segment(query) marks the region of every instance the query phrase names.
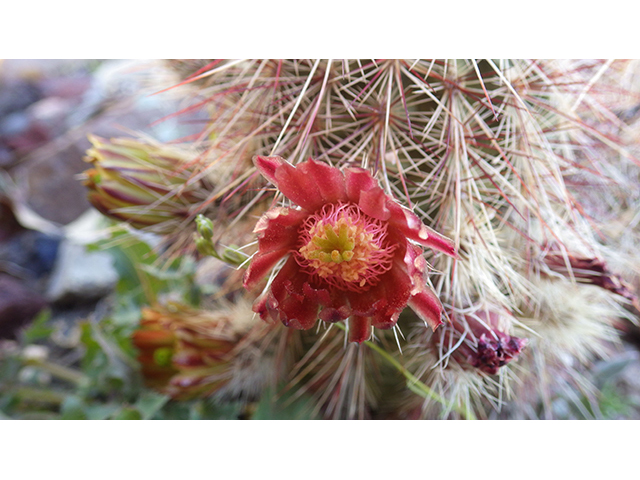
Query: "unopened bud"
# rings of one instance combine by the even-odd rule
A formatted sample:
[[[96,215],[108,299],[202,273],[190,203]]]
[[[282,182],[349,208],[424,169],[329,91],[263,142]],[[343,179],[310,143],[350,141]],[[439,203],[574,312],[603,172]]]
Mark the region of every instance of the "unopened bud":
[[[195,218],[198,233],[207,240],[211,240],[213,236],[213,225],[212,221],[201,214],[200,214]]]
[[[222,254],[222,260],[230,264],[236,265],[240,265],[246,261],[249,256],[239,251],[237,246],[232,245],[225,248]]]
[[[128,138],[103,139],[93,136],[89,136],[93,147],[87,151],[86,161],[92,164],[92,168],[84,172],[84,184],[88,189],[88,198],[92,205],[102,213],[113,219],[128,222],[132,227],[140,229],[145,228],[159,234],[172,234],[196,206],[203,201],[207,193],[200,183],[190,181],[195,172],[194,155],[176,148],[152,144]]]
[[[197,249],[200,254],[206,256],[212,256],[216,258],[220,258],[216,251],[211,241],[197,234],[194,234],[194,241]]]

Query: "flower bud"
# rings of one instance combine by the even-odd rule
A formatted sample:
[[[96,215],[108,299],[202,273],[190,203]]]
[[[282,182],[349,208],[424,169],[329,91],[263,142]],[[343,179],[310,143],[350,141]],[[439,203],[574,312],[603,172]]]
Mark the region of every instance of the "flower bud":
[[[199,253],[204,256],[212,256],[218,258],[217,253],[213,245],[210,240],[208,240],[203,237],[194,234],[194,242]]]
[[[211,240],[213,236],[213,224],[210,219],[207,218],[200,213],[196,218],[196,224],[198,233],[207,240]]]
[[[556,249],[552,248],[544,255],[543,261],[550,270],[563,276],[568,278],[573,277],[577,282],[581,283],[592,284],[621,296],[630,301],[636,309],[640,311],[640,302],[632,286],[610,270],[604,260],[593,257],[588,257],[573,253],[567,253],[565,257],[560,249]]]
[[[444,345],[461,343],[452,355],[462,367],[473,367],[487,374],[494,375],[498,373],[499,369],[518,357],[527,344],[528,340],[515,337],[506,333],[502,324],[500,315],[494,311],[479,310],[475,313],[453,318],[452,324],[447,330],[441,343]]]
[[[178,400],[185,400],[207,397],[215,394],[219,397],[228,396],[237,399],[252,399],[261,392],[266,383],[268,373],[272,373],[268,347],[274,328],[255,318],[248,305],[241,302],[232,307],[218,309],[214,312],[199,311],[173,304],[166,307],[143,308],[139,329],[134,332],[132,337],[133,343],[139,351],[138,358],[146,385]]]
[[[166,146],[149,144],[135,139],[119,138],[107,140],[94,136],[89,136],[93,147],[87,151],[86,161],[94,167],[85,172],[84,185],[89,189],[88,198],[92,205],[102,213],[113,219],[127,222],[135,228],[149,230],[159,234],[172,233],[184,219],[188,218],[194,206],[199,205],[204,199],[201,182],[190,180],[194,173],[195,155]]]

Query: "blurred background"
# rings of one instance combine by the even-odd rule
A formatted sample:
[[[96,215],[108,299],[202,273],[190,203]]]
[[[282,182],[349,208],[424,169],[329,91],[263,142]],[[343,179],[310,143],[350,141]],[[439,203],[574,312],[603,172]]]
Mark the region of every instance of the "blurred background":
[[[114,247],[110,253],[94,248],[110,224],[87,202],[87,191],[78,175],[89,167],[83,158],[89,146],[88,133],[106,138],[145,134],[166,143],[188,135],[198,128],[198,113],[182,115],[179,119],[165,118],[180,109],[180,101],[169,95],[153,95],[161,84],[168,85],[162,62],[117,60],[0,60],[0,418],[151,418],[168,398],[143,389],[129,341],[132,317],[139,316],[139,279],[132,264],[152,261],[134,257],[150,253],[146,241],[126,248]],[[93,326],[115,312],[114,325],[105,338],[97,338]],[[117,351],[119,342],[131,354],[129,359]],[[178,417],[199,416],[185,407]],[[166,286],[166,278],[153,284]]]

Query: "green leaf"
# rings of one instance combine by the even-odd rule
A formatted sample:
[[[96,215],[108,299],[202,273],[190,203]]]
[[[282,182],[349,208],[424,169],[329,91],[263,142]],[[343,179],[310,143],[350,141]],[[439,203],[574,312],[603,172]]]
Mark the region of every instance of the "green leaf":
[[[134,408],[130,407],[123,407],[117,415],[112,418],[115,420],[141,420],[142,416],[138,410]]]
[[[93,404],[86,407],[85,410],[88,420],[103,420],[111,418],[121,407],[121,404],[108,403],[110,404]]]
[[[233,420],[239,419],[244,412],[246,405],[242,402],[221,403],[213,400],[202,400],[197,404],[198,413],[201,419]]]
[[[268,389],[263,395],[261,400],[257,405],[255,410],[251,418],[255,420],[312,420],[318,418],[312,414],[310,407],[313,403],[310,397],[305,395],[294,397],[294,392],[289,391],[283,394],[277,395],[273,395]]]
[[[83,420],[88,418],[85,409],[86,406],[83,401],[79,397],[72,395],[66,397],[62,403],[61,408],[62,420]]]
[[[164,406],[169,400],[168,396],[149,391],[144,391],[140,396],[135,404],[135,406],[144,420],[150,419],[156,415]]]
[[[40,311],[32,323],[22,334],[22,342],[25,344],[31,344],[35,342],[47,339],[53,332],[54,328],[46,324],[51,318],[51,309],[45,309]]]

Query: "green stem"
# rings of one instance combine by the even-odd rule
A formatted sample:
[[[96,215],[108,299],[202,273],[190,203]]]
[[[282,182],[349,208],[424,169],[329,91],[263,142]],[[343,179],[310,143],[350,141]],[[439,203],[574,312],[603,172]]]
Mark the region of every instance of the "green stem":
[[[60,379],[68,381],[76,385],[80,385],[88,381],[88,377],[82,373],[72,369],[56,364],[36,359],[25,359],[24,362],[26,365],[33,366],[39,369],[47,372]]]
[[[13,390],[20,400],[29,402],[33,402],[57,405],[59,405],[64,401],[65,397],[63,393],[51,390],[24,386],[19,386]]]

